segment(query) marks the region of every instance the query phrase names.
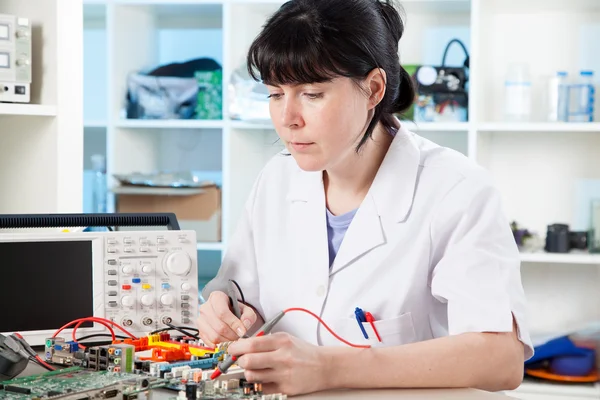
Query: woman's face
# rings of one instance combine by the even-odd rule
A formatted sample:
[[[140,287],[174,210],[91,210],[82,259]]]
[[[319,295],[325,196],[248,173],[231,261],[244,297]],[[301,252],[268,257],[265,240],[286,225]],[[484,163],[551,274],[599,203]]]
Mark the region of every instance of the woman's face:
[[[350,159],[367,126],[369,111],[373,107],[370,103],[369,96],[362,92],[350,78],[341,77],[325,83],[275,86],[267,86],[270,94],[270,115],[277,132],[291,154],[303,170],[310,171],[328,170],[337,165],[344,165],[344,161]]]

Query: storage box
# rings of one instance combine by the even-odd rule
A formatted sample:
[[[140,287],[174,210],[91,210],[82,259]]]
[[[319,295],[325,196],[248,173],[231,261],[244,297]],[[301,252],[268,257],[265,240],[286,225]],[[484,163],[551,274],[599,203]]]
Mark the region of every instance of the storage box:
[[[171,212],[175,214],[182,230],[192,230],[196,231],[198,241],[207,242],[221,242],[221,189],[216,186],[208,186],[200,188],[151,188],[131,186],[122,186],[113,190],[116,195],[116,212],[121,213],[140,213]]]

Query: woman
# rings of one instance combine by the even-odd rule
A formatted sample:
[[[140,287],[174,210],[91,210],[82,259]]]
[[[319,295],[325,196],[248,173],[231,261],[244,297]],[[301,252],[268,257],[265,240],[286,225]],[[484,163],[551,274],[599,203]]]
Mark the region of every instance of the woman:
[[[436,145],[406,130],[393,115],[409,108],[415,95],[409,76],[399,63],[398,44],[404,30],[400,15],[391,3],[374,0],[290,0],[271,17],[248,51],[250,73],[269,87],[271,120],[290,155],[279,154],[265,166],[255,184],[218,276],[206,286],[198,323],[201,339],[210,344],[233,340],[255,331],[262,323],[286,308],[301,307],[319,316],[340,337],[354,346],[343,345],[313,316],[299,312],[289,313],[277,324],[272,335],[239,340],[229,346],[249,381],[261,381],[266,392],[297,394],[335,388],[396,387],[472,387],[499,391],[520,385],[524,360],[533,354],[525,320],[525,301],[520,279],[518,251],[500,204],[500,196],[486,172],[458,153]],[[239,320],[232,312],[225,291],[228,279],[235,279],[245,295]],[[356,321],[356,306],[374,317],[373,325]]]

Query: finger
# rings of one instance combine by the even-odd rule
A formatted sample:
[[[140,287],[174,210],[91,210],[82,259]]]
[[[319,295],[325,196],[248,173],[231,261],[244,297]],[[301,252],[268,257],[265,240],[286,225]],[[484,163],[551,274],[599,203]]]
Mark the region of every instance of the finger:
[[[237,340],[238,336],[225,324],[215,315],[212,307],[209,303],[205,303],[200,309],[200,317],[198,322],[199,334],[204,340],[206,340],[212,344],[228,341]]]
[[[252,383],[257,382],[264,384],[273,383],[277,383],[277,374],[275,369],[264,369],[260,370],[244,370],[244,376],[247,381]],[[263,388],[264,391],[264,385]]]
[[[199,318],[197,323],[198,329],[198,335],[203,342],[207,347],[216,347],[216,344],[227,340],[222,340],[210,326],[203,318]]]
[[[241,320],[245,326],[246,330],[248,330],[255,324],[257,320],[257,316],[255,312],[252,308],[241,303],[240,302],[241,316]]]
[[[279,347],[277,338],[271,334],[266,336],[256,337],[238,340],[228,346],[228,353],[235,356],[254,353],[271,352],[277,350]]]
[[[210,302],[214,313],[218,321],[225,325],[225,327],[218,323],[211,323],[211,326],[219,333],[224,336],[230,337],[234,335],[230,340],[234,340],[237,339],[245,334],[247,330],[241,320],[238,319],[232,312],[229,307],[229,298],[224,293],[220,293],[225,297],[224,299],[216,293],[212,293],[215,295],[215,300]]]
[[[237,364],[244,369],[252,370],[256,370],[271,369],[276,367],[281,364],[277,362],[276,357],[277,357],[276,352],[272,352],[253,353],[245,354],[238,358]]]
[[[265,394],[282,394],[285,392],[284,391],[280,389],[281,385],[277,383],[266,383],[262,384],[262,393]]]

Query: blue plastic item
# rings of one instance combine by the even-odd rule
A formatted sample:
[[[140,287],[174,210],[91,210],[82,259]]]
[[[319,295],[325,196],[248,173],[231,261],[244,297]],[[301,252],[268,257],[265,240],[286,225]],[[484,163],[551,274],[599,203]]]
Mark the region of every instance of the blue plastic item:
[[[595,367],[595,351],[590,349],[580,349],[584,352],[580,355],[560,356],[551,359],[549,367],[550,371],[555,374],[565,376],[586,376],[590,374]]]

